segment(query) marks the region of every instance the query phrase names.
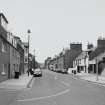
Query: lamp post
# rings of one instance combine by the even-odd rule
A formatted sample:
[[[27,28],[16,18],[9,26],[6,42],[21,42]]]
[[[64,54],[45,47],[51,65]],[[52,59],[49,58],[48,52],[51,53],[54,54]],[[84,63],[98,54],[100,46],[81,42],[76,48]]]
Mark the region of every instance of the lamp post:
[[[98,59],[96,57],[96,79],[98,82]]]
[[[35,62],[35,48],[34,50],[34,60]],[[35,69],[35,65],[36,67],[35,63],[34,61],[34,69]]]
[[[28,29],[27,33],[28,35],[28,73],[29,71],[29,52],[30,40],[30,35],[31,31]]]

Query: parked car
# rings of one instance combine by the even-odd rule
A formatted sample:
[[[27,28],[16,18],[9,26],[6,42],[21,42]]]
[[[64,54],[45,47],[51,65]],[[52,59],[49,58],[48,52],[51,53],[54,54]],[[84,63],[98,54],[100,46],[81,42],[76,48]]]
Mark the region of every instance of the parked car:
[[[37,70],[36,68],[33,74],[34,77],[41,76],[42,76],[42,70],[38,68]]]
[[[60,73],[64,74],[68,74],[67,70],[65,69],[60,70],[63,71]]]

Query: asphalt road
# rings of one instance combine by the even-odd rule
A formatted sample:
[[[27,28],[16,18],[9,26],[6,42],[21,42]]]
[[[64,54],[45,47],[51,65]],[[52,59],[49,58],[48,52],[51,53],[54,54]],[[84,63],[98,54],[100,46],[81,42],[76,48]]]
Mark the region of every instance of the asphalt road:
[[[52,72],[53,71],[44,70],[43,72],[43,76],[41,77],[35,77],[32,82],[30,86],[32,86],[33,87],[29,88],[19,91],[6,91],[8,92],[2,91],[0,93],[0,102],[1,103],[0,105],[105,105],[105,87],[99,86],[95,84],[83,80],[79,80],[74,77],[71,75],[67,74],[63,74]]]

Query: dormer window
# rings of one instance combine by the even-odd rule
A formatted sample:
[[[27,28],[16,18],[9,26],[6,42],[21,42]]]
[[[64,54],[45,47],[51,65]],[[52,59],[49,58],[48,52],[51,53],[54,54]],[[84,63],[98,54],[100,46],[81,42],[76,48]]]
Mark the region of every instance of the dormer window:
[[[8,22],[6,18],[3,14],[4,13],[0,13],[0,17],[1,25],[5,30],[7,30],[7,26]]]
[[[2,52],[6,52],[7,48],[6,42],[3,40],[2,41]]]
[[[2,16],[1,17],[1,24],[4,29],[7,29],[7,24],[5,20],[4,20]]]

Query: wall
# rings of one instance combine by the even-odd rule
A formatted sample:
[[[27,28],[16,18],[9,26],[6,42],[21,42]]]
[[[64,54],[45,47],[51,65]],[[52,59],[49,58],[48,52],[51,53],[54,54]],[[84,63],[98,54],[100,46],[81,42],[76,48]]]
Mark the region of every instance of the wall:
[[[20,55],[16,48],[15,48],[12,46],[10,46],[10,78],[14,78],[15,74],[15,72],[19,72],[20,60]]]
[[[97,47],[100,48],[105,48],[105,39],[98,39],[97,42]]]
[[[65,54],[65,67],[66,69],[71,68],[73,68],[73,61],[81,52],[81,50],[70,50],[69,52]]]
[[[24,73],[24,50],[19,43],[17,46],[17,49],[20,55],[20,64],[19,69],[19,73],[22,74]]]
[[[10,65],[9,58],[9,53],[10,55],[9,50],[9,45],[4,38],[5,41],[3,42],[5,42],[7,47],[5,48],[7,48],[6,51],[7,52],[2,52],[2,41],[3,39],[0,35],[0,82],[8,79],[9,75],[8,77],[9,73],[9,63]],[[5,64],[4,72],[7,74],[3,75],[1,74],[3,70],[3,64]]]

